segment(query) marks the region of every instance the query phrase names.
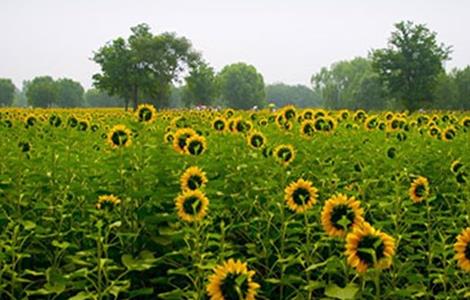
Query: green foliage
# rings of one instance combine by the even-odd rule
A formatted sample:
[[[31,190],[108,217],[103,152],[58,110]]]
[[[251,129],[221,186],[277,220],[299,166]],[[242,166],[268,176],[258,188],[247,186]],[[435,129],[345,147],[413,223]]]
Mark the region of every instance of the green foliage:
[[[15,92],[16,88],[11,79],[6,79],[0,78],[0,106],[10,106],[13,102],[15,96]]]
[[[402,101],[405,106],[410,110],[414,110],[427,105],[433,100],[433,91],[439,76],[444,71],[443,62],[449,59],[450,52],[450,48],[438,43],[436,39],[436,33],[429,30],[425,25],[413,23],[409,21],[397,23],[388,43],[388,48],[382,49],[374,50],[372,54],[373,64],[374,69],[379,75],[381,81],[388,89],[390,96]]]
[[[321,97],[309,88],[303,85],[289,85],[281,83],[277,83],[275,84],[267,85],[266,88],[267,102],[274,103],[277,107],[281,107],[287,105],[292,104],[298,107],[317,107],[321,106]]]
[[[266,95],[263,76],[258,72],[254,66],[243,63],[236,63],[224,67],[221,72],[217,76],[217,85],[222,99],[226,104],[229,107],[240,109],[249,109],[255,106],[261,107],[265,105]]]
[[[26,95],[28,100],[28,104],[34,107],[50,107],[58,102],[58,87],[52,77],[48,76],[43,76],[41,77],[36,77],[30,82],[26,85]]]
[[[93,75],[94,85],[98,88],[106,91],[111,95],[125,99],[126,110],[130,99],[133,101],[134,109],[136,109],[140,98],[147,98],[154,99],[154,104],[158,107],[167,106],[170,93],[172,81],[176,80],[180,73],[194,65],[199,59],[199,54],[193,50],[190,41],[183,37],[178,37],[173,33],[164,33],[157,35],[152,34],[148,25],[141,24],[131,28],[132,33],[127,40],[120,37],[116,39],[99,49],[94,55],[93,59],[101,68],[101,73]]]
[[[62,107],[80,107],[84,106],[84,89],[80,83],[67,78],[63,78],[56,81],[57,88],[58,92],[57,101],[57,106]]]
[[[211,105],[214,101],[217,95],[217,91],[215,81],[215,76],[213,68],[203,62],[201,62],[194,68],[190,71],[189,76],[185,78],[186,84],[183,91],[183,99],[185,106],[189,107],[195,105]]]
[[[120,98],[114,96],[110,96],[107,92],[102,91],[98,89],[93,88],[88,90],[87,90],[85,94],[85,101],[87,106],[92,107],[117,107],[121,106],[124,102],[124,100]]]

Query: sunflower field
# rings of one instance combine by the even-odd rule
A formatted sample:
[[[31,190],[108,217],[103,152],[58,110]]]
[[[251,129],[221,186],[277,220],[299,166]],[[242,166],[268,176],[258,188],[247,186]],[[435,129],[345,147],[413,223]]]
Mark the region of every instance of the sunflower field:
[[[463,299],[470,296],[470,114],[462,112],[423,112],[407,113],[285,108],[276,111],[192,110],[157,110],[151,105],[141,105],[135,113],[115,109],[84,109],[64,110],[0,109],[0,299],[216,299]]]

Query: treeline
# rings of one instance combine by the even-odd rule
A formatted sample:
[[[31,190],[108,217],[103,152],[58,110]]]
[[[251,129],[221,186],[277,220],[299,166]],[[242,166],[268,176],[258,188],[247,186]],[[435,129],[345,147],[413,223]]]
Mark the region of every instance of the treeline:
[[[470,67],[445,72],[444,63],[450,59],[451,48],[437,42],[437,34],[423,25],[410,22],[401,22],[396,24],[386,48],[372,50],[367,57],[358,57],[348,61],[340,61],[322,69],[311,77],[311,87],[278,83],[265,86],[262,74],[253,66],[242,62],[227,65],[218,73],[203,59],[201,53],[195,50],[189,40],[172,33],[153,34],[145,23],[131,28],[131,35],[126,39],[120,37],[106,44],[95,52],[92,59],[100,66],[100,72],[93,75],[94,88],[87,91],[77,82],[67,78],[55,80],[48,76],[38,77],[24,83],[20,92],[9,79],[0,79],[0,105],[9,105],[43,107],[101,107],[120,106],[136,108],[139,103],[151,103],[158,107],[220,106],[241,109],[281,106],[292,104],[301,107],[317,107],[380,110],[454,109],[470,109]]]

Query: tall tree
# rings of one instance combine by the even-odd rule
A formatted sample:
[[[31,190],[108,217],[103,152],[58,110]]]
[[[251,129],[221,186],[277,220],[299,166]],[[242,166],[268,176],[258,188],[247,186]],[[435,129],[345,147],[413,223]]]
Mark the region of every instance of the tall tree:
[[[200,64],[191,70],[188,77],[185,78],[186,84],[183,91],[183,100],[186,106],[188,107],[192,105],[211,105],[213,102],[217,94],[217,91],[215,81],[215,76],[213,68],[209,66],[206,63],[202,62]]]
[[[457,89],[459,108],[463,109],[470,110],[470,66],[467,66],[465,69],[461,70],[455,70],[453,76],[455,78],[455,82]]]
[[[80,83],[67,78],[63,78],[56,81],[57,89],[58,93],[57,102],[57,106],[62,107],[77,107],[84,106],[84,89]]]
[[[223,101],[225,101],[228,106],[239,109],[249,109],[255,106],[264,106],[266,98],[265,87],[263,77],[256,69],[254,66],[243,63],[236,63],[224,67],[220,73],[218,74],[216,79],[218,88]]]
[[[14,99],[15,93],[16,88],[11,79],[4,79],[0,78],[0,106],[8,106],[12,105]]]
[[[435,85],[440,74],[444,71],[443,62],[450,58],[451,49],[443,44],[438,44],[435,32],[431,32],[425,25],[420,24],[416,25],[410,21],[397,23],[386,48],[373,51],[372,56],[374,69],[378,72],[380,79],[386,86],[391,96],[403,102],[404,106],[410,110],[415,110],[431,102]]]
[[[57,86],[54,80],[49,76],[43,76],[35,78],[30,82],[26,85],[26,95],[28,100],[28,104],[35,107],[50,107],[57,102],[58,96],[58,91]]]
[[[165,33],[158,35],[152,34],[148,25],[141,24],[131,28],[132,34],[128,39],[118,38],[99,49],[94,55],[93,60],[101,66],[101,72],[93,76],[95,87],[106,91],[111,95],[125,99],[126,110],[131,99],[135,110],[141,97],[155,99],[157,107],[167,104],[171,90],[171,83],[176,80],[183,71],[194,66],[200,58],[198,53],[192,49],[190,41],[183,37],[178,37],[173,33]]]

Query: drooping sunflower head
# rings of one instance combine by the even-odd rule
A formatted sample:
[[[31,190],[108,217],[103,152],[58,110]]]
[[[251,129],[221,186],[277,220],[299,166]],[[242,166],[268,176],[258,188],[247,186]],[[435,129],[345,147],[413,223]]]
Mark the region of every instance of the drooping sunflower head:
[[[433,125],[431,126],[430,126],[428,130],[428,134],[432,137],[436,138],[440,138],[441,136],[441,129],[438,127],[434,125]]]
[[[156,120],[157,116],[157,111],[153,105],[149,104],[142,104],[140,105],[139,105],[135,113],[136,117],[139,122],[147,123],[148,124],[152,123]]]
[[[116,206],[121,203],[121,200],[117,197],[111,194],[112,195],[102,195],[98,197],[98,201],[96,205],[96,208],[99,209],[112,209]]]
[[[90,126],[90,124],[88,120],[84,119],[78,122],[77,129],[81,131],[86,131]]]
[[[468,128],[470,128],[470,116],[467,116],[463,118],[462,119],[460,123],[463,127]]]
[[[283,117],[288,121],[295,118],[296,116],[296,110],[294,106],[292,105],[288,105],[283,108],[282,113]]]
[[[56,114],[52,114],[49,118],[49,124],[54,127],[59,127],[62,123],[62,119]]]
[[[229,260],[214,268],[214,272],[209,278],[209,282],[206,289],[209,295],[211,300],[237,300],[241,299],[246,300],[254,300],[256,295],[257,290],[261,286],[252,280],[255,273],[256,272],[248,270],[247,264],[237,260],[229,259]]]
[[[454,127],[450,126],[449,125],[441,134],[441,139],[445,141],[450,141],[454,139],[456,135],[456,131]]]
[[[205,172],[203,172],[200,168],[196,166],[192,166],[185,170],[185,172],[181,175],[180,180],[181,188],[183,191],[190,190],[197,190],[204,187],[208,181]]]
[[[176,198],[175,202],[177,213],[180,219],[187,222],[194,222],[202,220],[206,214],[208,209],[209,201],[207,197],[199,190],[186,190]]]
[[[458,173],[460,169],[464,167],[463,163],[459,160],[454,160],[451,164],[451,166],[450,170],[454,173]]]
[[[215,130],[219,132],[222,132],[227,130],[227,121],[224,119],[226,118],[218,117],[214,119],[212,123],[212,128]]]
[[[360,206],[360,202],[353,197],[348,197],[342,194],[338,194],[338,195],[331,197],[325,204],[321,214],[321,222],[326,233],[331,236],[343,237],[353,228],[360,225],[364,222],[363,215],[363,210]]]
[[[30,114],[26,116],[25,120],[25,124],[26,128],[33,126],[36,124],[37,120],[36,116],[34,114]]]
[[[132,141],[131,136],[131,131],[124,125],[120,124],[115,126],[109,131],[107,141],[108,139],[108,142],[111,146],[113,148],[127,147],[131,145]]]
[[[470,272],[470,227],[469,227],[465,229],[457,236],[457,240],[454,245],[455,257],[460,268],[467,272]]]
[[[285,188],[285,200],[289,209],[297,213],[302,213],[306,211],[310,208],[316,203],[318,190],[314,187],[310,181],[300,179],[295,182],[293,182]]]
[[[273,152],[275,159],[282,164],[286,166],[294,160],[295,156],[295,151],[293,146],[289,144],[281,144],[276,147]]]
[[[374,116],[369,116],[366,120],[364,124],[365,129],[368,130],[372,130],[377,128],[379,124],[379,121],[377,116],[373,115]]]
[[[247,137],[247,141],[250,146],[255,149],[259,149],[263,147],[266,143],[266,137],[260,132],[255,130],[251,130]]]
[[[186,150],[187,142],[187,140],[193,136],[197,135],[197,133],[191,128],[182,128],[180,129],[179,129],[175,132],[173,142],[173,146],[174,150],[180,153],[184,154]]]
[[[191,155],[199,155],[203,153],[207,148],[207,145],[206,140],[203,136],[199,135],[194,135],[187,139],[187,144],[185,148],[185,153]]]
[[[302,136],[308,137],[312,137],[314,134],[316,130],[315,129],[315,125],[314,121],[310,120],[306,119],[308,120],[303,121],[301,125],[301,132]]]
[[[248,121],[241,118],[238,118],[235,123],[235,127],[234,128],[236,132],[243,133],[249,132],[253,127],[251,121]]]
[[[348,233],[346,237],[346,247],[345,254],[348,263],[351,267],[355,268],[357,272],[361,273],[365,272],[370,268],[377,268],[381,269],[388,268],[391,264],[393,256],[395,252],[395,243],[393,238],[379,230],[375,229],[369,224],[363,221],[362,225],[353,228],[352,232]]]
[[[429,183],[427,179],[427,178],[420,176],[414,180],[411,185],[409,191],[409,195],[412,200],[414,203],[418,203],[426,199],[429,195]]]
[[[167,132],[166,134],[165,132],[164,138],[164,142],[167,143],[172,143],[174,140],[174,134],[171,132]]]

